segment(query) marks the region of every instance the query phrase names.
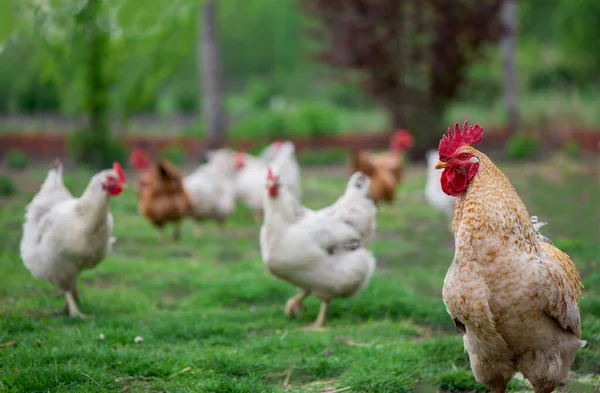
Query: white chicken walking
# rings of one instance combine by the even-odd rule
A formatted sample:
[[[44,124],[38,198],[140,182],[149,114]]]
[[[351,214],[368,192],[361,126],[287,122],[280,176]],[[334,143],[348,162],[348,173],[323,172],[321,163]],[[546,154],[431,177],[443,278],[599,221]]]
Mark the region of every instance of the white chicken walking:
[[[362,246],[363,242],[362,236],[356,229],[334,214],[322,214],[303,208],[296,197],[281,183],[278,177],[268,168],[266,190],[264,194],[264,220],[260,233],[260,245],[263,262],[272,275],[299,288],[301,292],[287,301],[284,314],[289,318],[293,315],[300,317],[304,299],[312,293],[321,301],[321,307],[316,321],[307,329],[318,329],[323,326],[330,302],[337,298],[347,298],[356,294],[368,284],[375,269],[376,261],[373,255]]]
[[[237,179],[236,190],[236,199],[246,205],[253,214],[257,222],[262,222],[263,204],[263,197],[266,181],[267,165],[272,164],[279,167],[281,183],[290,189],[295,196],[300,200],[300,168],[295,157],[295,148],[292,142],[288,141],[283,142],[277,141],[266,147],[259,157],[254,157],[245,153],[239,153],[243,158],[245,164]]]
[[[211,154],[208,163],[202,165],[189,175],[184,178],[184,188],[190,199],[192,207],[192,217],[199,221],[211,219],[218,223],[223,232],[226,219],[235,211],[235,192],[236,178],[238,171],[244,167],[244,163],[231,149],[219,149]]]
[[[440,211],[446,216],[451,224],[454,216],[454,210],[456,201],[456,197],[450,196],[443,192],[440,181],[442,173],[442,170],[435,169],[435,166],[438,161],[438,154],[437,150],[430,150],[426,153],[427,165],[427,178],[425,190],[425,196],[427,201],[431,206]]]
[[[315,212],[315,213],[329,216],[336,219],[340,219],[355,229],[360,234],[365,246],[373,240],[376,229],[376,219],[377,209],[374,203],[369,197],[369,190],[371,181],[370,177],[360,172],[356,172],[350,178],[344,193],[335,203],[330,206]]]
[[[115,163],[112,170],[104,170],[93,176],[80,198],[74,198],[64,185],[62,177],[62,163],[57,159],[49,172],[40,190],[27,207],[20,246],[20,253],[24,264],[35,278],[47,281],[59,287],[66,299],[66,308],[70,317],[87,318],[78,309],[79,298],[76,285],[77,278],[82,270],[91,269],[98,265],[111,250],[114,240],[111,236],[113,228],[113,218],[109,210],[109,199],[119,195],[125,187],[125,175],[120,165]]]

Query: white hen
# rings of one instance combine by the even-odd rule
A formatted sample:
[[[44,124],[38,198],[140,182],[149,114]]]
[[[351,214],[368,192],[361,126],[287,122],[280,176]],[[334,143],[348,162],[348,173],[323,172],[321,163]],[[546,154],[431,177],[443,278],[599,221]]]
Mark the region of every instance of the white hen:
[[[354,228],[361,236],[364,245],[367,245],[374,237],[376,229],[376,219],[377,209],[374,203],[369,197],[370,177],[360,172],[356,172],[350,178],[344,193],[335,203],[330,206],[315,212],[315,213],[329,216],[343,221]]]
[[[113,225],[113,218],[109,211],[109,198],[120,194],[125,185],[125,176],[119,164],[115,163],[112,170],[105,170],[93,176],[80,198],[74,198],[65,187],[62,178],[62,164],[57,160],[47,176],[40,190],[27,207],[20,246],[20,253],[24,264],[34,277],[51,283],[59,287],[65,296],[68,313],[71,317],[87,317],[79,311],[76,303],[79,303],[76,281],[81,271],[93,268],[99,264],[111,250],[114,240],[111,236]]]
[[[257,222],[262,222],[263,196],[266,183],[267,165],[271,163],[279,169],[281,183],[287,187],[300,199],[300,169],[295,157],[295,149],[293,143],[288,141],[284,142],[277,141],[273,143],[263,150],[259,157],[254,157],[245,153],[238,153],[243,157],[244,163],[244,167],[240,172],[237,178],[236,191],[236,199],[246,205],[252,212]]]
[[[299,318],[305,297],[313,294],[322,301],[319,314],[312,328],[320,328],[324,323],[329,304],[334,298],[345,298],[353,296],[368,284],[375,269],[376,261],[373,255],[363,247],[361,234],[350,225],[333,215],[307,212],[292,193],[287,188],[282,186],[278,178],[268,171],[267,185],[264,200],[265,217],[260,233],[261,256],[266,267],[272,275],[299,288],[302,292],[287,301],[284,314],[289,318],[294,314]]]
[[[442,170],[436,170],[435,166],[438,160],[438,154],[437,150],[429,150],[426,155],[427,161],[427,178],[425,190],[425,196],[427,201],[430,205],[443,213],[451,223],[453,219],[456,198],[448,195],[444,193],[441,187],[441,178]]]
[[[192,217],[199,221],[211,219],[217,222],[223,230],[225,220],[234,212],[235,206],[235,188],[237,172],[244,163],[236,159],[235,152],[229,149],[220,149],[211,153],[208,163],[202,165],[189,175],[184,178],[184,188],[190,199],[192,206]]]

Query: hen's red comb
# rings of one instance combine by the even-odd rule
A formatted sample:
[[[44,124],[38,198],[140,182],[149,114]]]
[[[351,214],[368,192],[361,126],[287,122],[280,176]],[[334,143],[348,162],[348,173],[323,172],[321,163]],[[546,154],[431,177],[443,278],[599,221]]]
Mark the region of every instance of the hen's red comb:
[[[270,180],[274,180],[274,176],[272,171],[270,167],[268,167],[267,170],[267,179]]]
[[[453,133],[449,126],[447,135],[444,134],[439,144],[438,152],[440,157],[444,157],[449,158],[459,147],[467,145],[469,146],[477,143],[481,141],[483,137],[483,128],[477,124],[473,126],[468,126],[468,121],[465,121],[461,130],[457,121],[455,124]]]
[[[149,157],[141,150],[141,149],[137,148],[132,151],[130,155],[129,160],[130,163],[133,168],[139,171],[142,170],[146,170],[151,169],[152,163]]]
[[[126,180],[125,174],[121,166],[118,162],[114,162],[113,166],[113,170],[117,173],[117,175],[122,184],[126,182]]]
[[[412,136],[408,130],[402,129],[396,131],[393,136],[392,141],[392,146],[402,150],[407,150],[413,146],[414,140]]]

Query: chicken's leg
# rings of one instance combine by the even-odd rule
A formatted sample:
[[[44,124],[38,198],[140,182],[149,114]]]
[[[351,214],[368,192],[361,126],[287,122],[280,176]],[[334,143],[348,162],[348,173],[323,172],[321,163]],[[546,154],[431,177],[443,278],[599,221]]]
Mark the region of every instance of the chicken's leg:
[[[285,314],[287,318],[291,318],[293,313],[297,318],[301,318],[301,309],[306,309],[302,301],[310,294],[308,291],[302,291],[302,292],[294,296],[287,301],[285,308]]]
[[[327,301],[322,301],[321,304],[320,310],[317,318],[313,325],[307,327],[305,330],[320,330],[324,324],[326,316],[328,309],[329,302]]]
[[[180,240],[181,236],[181,222],[175,222],[173,225],[173,239],[176,243],[177,242]]]
[[[65,291],[65,296],[67,304],[68,313],[71,318],[73,318],[77,317],[83,319],[94,318],[94,316],[92,315],[86,315],[80,312],[78,308],[77,307],[75,299],[72,291]]]

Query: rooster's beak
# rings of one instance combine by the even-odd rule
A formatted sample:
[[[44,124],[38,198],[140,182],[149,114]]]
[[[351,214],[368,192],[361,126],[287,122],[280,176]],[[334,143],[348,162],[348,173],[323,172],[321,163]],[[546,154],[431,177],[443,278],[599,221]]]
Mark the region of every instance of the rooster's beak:
[[[435,166],[435,169],[444,169],[450,166],[449,165],[447,162],[439,161],[438,161]]]

